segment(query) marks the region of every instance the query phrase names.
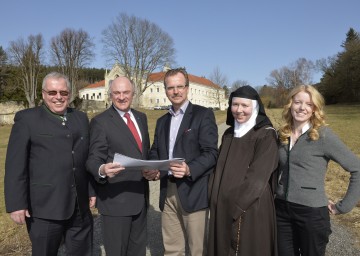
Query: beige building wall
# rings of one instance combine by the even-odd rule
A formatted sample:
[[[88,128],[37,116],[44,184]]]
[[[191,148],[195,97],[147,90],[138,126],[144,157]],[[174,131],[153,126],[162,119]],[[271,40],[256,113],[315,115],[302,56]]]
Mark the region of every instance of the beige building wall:
[[[225,97],[225,92],[221,87],[219,89],[206,85],[195,83],[190,80],[188,99],[194,104],[196,104],[210,108],[219,108],[224,111],[227,107],[227,100]],[[124,76],[125,74],[120,65],[117,62],[110,71],[111,72],[106,71],[105,76],[105,85],[100,87],[90,88],[85,88],[79,91],[79,97],[88,100],[104,101],[106,106],[110,104],[109,99],[107,94],[109,86],[112,80],[119,76]],[[171,105],[171,102],[167,99],[163,83],[163,81],[158,81],[151,84],[139,98],[139,106],[143,108],[152,109],[158,107],[163,107]],[[220,100],[220,106],[218,105]]]
[[[79,96],[81,99],[90,100],[101,101],[105,101],[106,96],[105,93],[104,87],[98,87],[96,88],[90,88],[79,90]]]
[[[218,90],[212,87],[195,83],[190,82],[189,89],[188,98],[193,104],[197,104],[205,107],[218,108],[224,111],[227,107],[227,99],[225,99],[225,92],[222,88]],[[163,82],[155,82],[146,89],[141,98],[142,107],[150,109],[156,107],[166,106],[171,105],[171,102],[167,99],[164,87]],[[219,99],[220,101],[220,107],[219,104]]]

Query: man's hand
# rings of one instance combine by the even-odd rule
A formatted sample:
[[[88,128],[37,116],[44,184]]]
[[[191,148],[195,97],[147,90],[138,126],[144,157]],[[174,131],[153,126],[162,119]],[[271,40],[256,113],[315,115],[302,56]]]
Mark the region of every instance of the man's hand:
[[[171,162],[170,165],[170,169],[172,173],[175,178],[183,178],[185,176],[189,176],[191,175],[190,170],[188,166],[185,162],[177,163],[179,162]]]
[[[144,178],[148,180],[154,181],[159,180],[160,176],[160,171],[158,170],[143,170],[142,173]]]
[[[15,211],[10,213],[10,216],[13,221],[18,224],[25,224],[25,217],[30,217],[30,215],[27,209],[23,210],[21,210]]]
[[[95,207],[96,201],[96,197],[90,197],[89,200],[89,207],[91,208]]]
[[[118,163],[108,163],[103,165],[102,165],[100,169],[100,174],[107,177],[111,178],[115,176],[125,169],[126,168],[122,166]]]
[[[340,214],[340,213],[337,209],[334,202],[330,200],[329,199],[328,205],[328,209],[330,213],[330,214],[334,214],[335,215]]]

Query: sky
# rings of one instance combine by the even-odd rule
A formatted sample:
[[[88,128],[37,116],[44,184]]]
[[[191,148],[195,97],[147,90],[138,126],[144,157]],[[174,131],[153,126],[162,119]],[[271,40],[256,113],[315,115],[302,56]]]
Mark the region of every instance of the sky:
[[[101,32],[110,25],[121,12],[153,22],[172,37],[176,54],[176,63],[178,67],[185,67],[190,74],[207,77],[217,68],[227,77],[230,86],[236,80],[247,81],[252,87],[267,84],[271,71],[290,65],[300,58],[305,58],[312,61],[332,56],[343,50],[341,44],[346,39],[346,34],[351,27],[360,33],[360,0],[354,0],[246,0],[126,0],[64,0],[60,1],[46,0],[4,0],[0,5],[1,10],[0,21],[0,46],[7,50],[10,41],[15,41],[22,37],[26,39],[29,35],[42,34],[48,47],[51,38],[60,34],[65,28],[82,29],[89,33],[95,45],[95,58],[89,67],[104,68],[111,68],[114,63],[108,63],[102,53]],[[312,79],[314,83],[319,82],[322,74],[317,72]]]

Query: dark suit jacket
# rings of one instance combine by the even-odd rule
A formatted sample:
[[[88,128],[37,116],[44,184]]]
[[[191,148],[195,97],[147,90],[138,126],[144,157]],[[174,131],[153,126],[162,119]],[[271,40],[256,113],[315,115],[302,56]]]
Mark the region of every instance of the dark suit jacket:
[[[90,176],[85,169],[85,164],[88,154],[89,140],[88,119],[85,113],[69,108],[67,112],[67,120],[66,125],[61,125],[62,121],[48,110],[45,106],[19,111],[14,118],[15,123],[12,129],[9,141],[5,166],[5,199],[7,213],[23,209],[29,209],[33,217],[57,220],[62,220],[70,218],[74,212],[77,200],[81,212],[89,214],[89,200],[88,185]]]
[[[97,181],[97,206],[101,214],[112,216],[129,216],[138,214],[142,209],[144,205],[145,199],[148,195],[148,181],[143,178],[141,170],[124,170],[115,177],[102,179],[99,175],[99,167],[103,164],[112,162],[116,152],[137,159],[147,159],[150,145],[147,122],[147,118],[145,114],[132,109],[141,133],[142,139],[142,152],[140,151],[132,134],[127,125],[112,105],[111,107],[91,120],[90,127],[90,151],[88,160],[86,165],[89,172],[94,176]]]
[[[191,177],[185,177],[176,181],[179,196],[183,209],[187,212],[194,212],[208,207],[208,199],[207,195],[208,181],[209,176],[212,172],[216,162],[218,152],[217,148],[218,136],[218,131],[213,112],[207,108],[189,103],[182,120],[182,122],[179,128],[173,152],[173,158],[184,158],[190,169]],[[162,160],[169,159],[169,134],[171,118],[171,114],[169,112],[157,120],[154,141],[150,153],[150,159],[155,159]],[[160,186],[160,196],[159,207],[163,211],[167,188],[167,172],[162,172]]]

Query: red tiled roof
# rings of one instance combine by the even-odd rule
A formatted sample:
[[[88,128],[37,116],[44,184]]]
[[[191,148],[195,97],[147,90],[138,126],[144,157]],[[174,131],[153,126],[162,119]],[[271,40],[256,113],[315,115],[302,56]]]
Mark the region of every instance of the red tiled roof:
[[[217,89],[220,88],[218,85],[207,79],[203,77],[199,77],[194,75],[188,74],[189,78],[189,81],[195,83],[202,85],[209,86]],[[165,72],[156,72],[158,73],[153,73],[149,75],[148,81],[151,82],[163,82],[164,76],[165,76]],[[100,87],[104,87],[105,85],[105,79],[94,84],[91,84],[81,89],[87,89]]]
[[[189,82],[191,82],[195,83],[212,87],[217,89],[220,88],[218,85],[207,79],[203,77],[193,76],[195,75],[188,74],[189,78]],[[165,74],[165,72],[159,72],[157,73],[153,73],[149,75],[148,81],[151,82],[156,82],[163,81]]]
[[[103,80],[96,83],[92,84],[91,84],[81,89],[87,89],[100,87],[104,87],[105,85],[105,80]]]

